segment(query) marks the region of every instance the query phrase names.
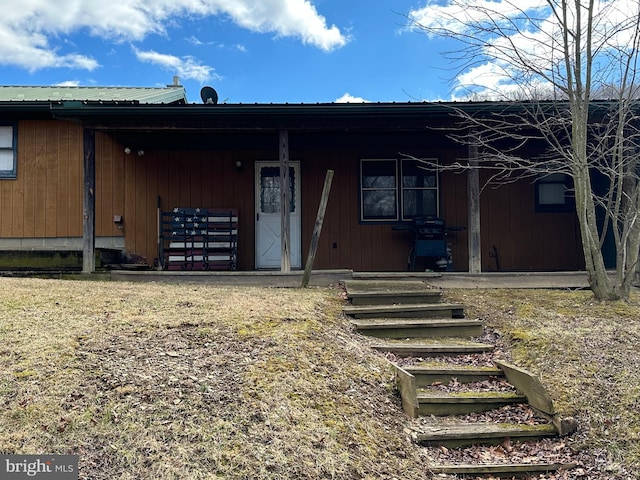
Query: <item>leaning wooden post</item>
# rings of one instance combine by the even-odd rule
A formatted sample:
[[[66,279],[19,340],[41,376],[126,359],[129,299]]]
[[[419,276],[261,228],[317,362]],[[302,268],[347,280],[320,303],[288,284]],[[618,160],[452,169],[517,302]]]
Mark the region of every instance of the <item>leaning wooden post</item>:
[[[469,152],[467,180],[468,198],[468,239],[469,261],[469,273],[481,273],[481,245],[480,222],[480,190],[478,152],[478,147],[472,138],[469,147]]]
[[[291,193],[289,187],[289,155],[288,134],[288,130],[280,130],[279,134],[280,142],[280,182],[281,238],[281,272],[289,273],[291,269],[290,248],[290,215]]]
[[[334,170],[328,170],[326,174],[321,200],[318,210],[316,221],[313,232],[308,256],[305,267],[301,288],[308,288],[310,277],[317,250],[318,243],[321,232],[327,205],[332,183],[332,179],[334,174]]]
[[[84,171],[83,206],[83,273],[93,273],[95,270],[95,131],[92,129],[85,128],[83,134],[83,167]]]

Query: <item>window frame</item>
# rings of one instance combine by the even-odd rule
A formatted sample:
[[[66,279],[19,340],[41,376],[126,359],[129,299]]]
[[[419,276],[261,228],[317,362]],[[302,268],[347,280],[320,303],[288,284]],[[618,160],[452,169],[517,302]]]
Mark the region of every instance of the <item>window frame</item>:
[[[405,191],[409,190],[414,191],[418,190],[427,191],[435,191],[435,217],[439,216],[440,206],[440,196],[439,173],[438,168],[429,168],[424,170],[432,172],[435,179],[435,187],[404,187],[404,180],[405,162],[415,162],[424,161],[431,165],[438,164],[438,158],[423,158],[419,159],[401,158],[400,161],[400,198],[400,203],[401,221],[410,222],[413,218],[426,215],[423,215],[408,216],[405,212]]]
[[[565,173],[550,173],[540,174],[535,183],[535,211],[539,213],[554,213],[571,212],[575,210],[575,197],[569,193],[573,191],[573,186],[571,177]],[[541,188],[551,185],[562,185],[564,190],[564,203],[541,203]],[[557,178],[558,175],[562,175],[562,179]]]
[[[11,134],[12,144],[8,147],[4,147],[0,146],[0,151],[5,152],[12,152],[12,169],[0,169],[0,180],[9,179],[17,179],[17,123],[15,122],[0,121],[0,127],[9,127],[12,129]]]
[[[360,222],[365,223],[384,223],[397,222],[399,218],[398,184],[399,172],[397,159],[393,158],[361,158],[359,164],[359,200]],[[383,218],[365,218],[365,200],[364,202],[365,192],[380,191],[383,190],[393,191],[395,196],[394,204],[395,206],[395,216],[390,216]],[[380,163],[385,162],[394,162],[394,186],[392,187],[379,188],[365,187],[363,182],[364,178],[364,166],[365,162],[376,162]]]
[[[393,224],[411,222],[414,217],[408,216],[405,212],[405,192],[413,190],[431,190],[435,191],[436,212],[437,217],[440,211],[440,187],[439,170],[436,168],[432,168],[435,179],[435,187],[404,187],[404,175],[405,167],[408,163],[423,160],[431,164],[438,164],[438,158],[425,157],[420,159],[404,158],[391,158],[387,157],[375,158],[368,157],[366,158],[361,158],[359,164],[359,203],[359,223],[366,224]],[[382,218],[365,217],[365,193],[369,191],[375,191],[378,190],[389,190],[394,192],[395,198],[395,216],[390,216]],[[377,188],[364,186],[364,165],[368,162],[394,162],[394,169],[395,181],[393,187]]]

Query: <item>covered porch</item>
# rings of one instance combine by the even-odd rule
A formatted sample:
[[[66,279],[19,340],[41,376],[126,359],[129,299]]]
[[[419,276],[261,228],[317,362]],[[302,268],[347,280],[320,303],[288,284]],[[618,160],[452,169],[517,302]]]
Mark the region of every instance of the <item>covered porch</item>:
[[[303,105],[66,105],[62,104],[55,109],[55,117],[80,121],[84,132],[84,157],[83,272],[95,271],[95,196],[99,194],[104,161],[113,166],[114,180],[123,182],[124,208],[122,223],[126,251],[152,267],[162,265],[159,252],[159,208],[230,208],[238,211],[237,271],[276,270],[285,273],[302,269],[311,247],[326,172],[335,172],[314,264],[314,269],[383,272],[406,272],[412,239],[397,226],[406,225],[412,217],[404,215],[406,173],[412,158],[429,158],[445,164],[474,161],[478,152],[451,141],[442,129],[454,126],[449,109],[441,104]],[[574,212],[554,213],[535,211],[535,187],[527,181],[480,193],[482,173],[472,169],[464,172],[436,172],[433,212],[448,224],[461,227],[457,244],[451,246],[453,271],[476,273],[487,271],[580,270],[582,263]],[[365,171],[366,162],[381,162],[392,171],[383,178],[392,186],[387,188],[396,203],[378,218],[368,212],[365,194],[371,177]],[[272,208],[266,243],[264,239],[266,219],[265,198],[274,194],[278,196],[272,205],[292,205],[288,212]],[[263,262],[266,250],[278,264]]]

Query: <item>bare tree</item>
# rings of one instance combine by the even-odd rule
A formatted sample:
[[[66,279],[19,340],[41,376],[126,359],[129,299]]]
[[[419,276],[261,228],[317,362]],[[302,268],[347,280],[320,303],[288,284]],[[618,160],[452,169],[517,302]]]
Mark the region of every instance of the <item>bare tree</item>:
[[[451,134],[457,141],[476,145],[480,154],[479,168],[490,168],[492,182],[504,182],[527,176],[564,173],[572,179],[586,269],[590,285],[596,298],[602,300],[627,299],[637,270],[640,247],[640,183],[638,157],[640,150],[639,87],[636,76],[640,39],[640,0],[517,0],[500,2],[485,0],[450,0],[444,4],[430,5],[409,15],[412,25],[427,35],[457,40],[458,49],[444,54],[459,66],[456,94],[467,100],[488,100],[487,109],[451,107],[466,128],[464,135]],[[607,275],[602,247],[607,232],[614,237],[616,252],[616,276]],[[594,188],[594,175],[606,179],[604,192]],[[536,156],[526,156],[532,145],[545,145]],[[490,80],[469,82],[465,78]],[[468,167],[462,162],[453,168]]]

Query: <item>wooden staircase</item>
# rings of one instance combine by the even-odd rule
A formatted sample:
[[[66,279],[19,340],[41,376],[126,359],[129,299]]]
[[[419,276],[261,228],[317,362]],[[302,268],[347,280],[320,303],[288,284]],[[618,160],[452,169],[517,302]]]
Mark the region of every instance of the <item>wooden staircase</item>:
[[[572,419],[560,419],[548,394],[538,379],[530,373],[506,362],[497,361],[491,366],[464,365],[453,361],[461,356],[488,355],[493,349],[493,345],[473,341],[471,337],[481,337],[485,327],[483,321],[464,319],[464,305],[441,303],[442,292],[419,281],[348,280],[344,282],[350,305],[343,308],[344,313],[354,319],[350,322],[359,333],[379,339],[371,347],[398,361],[392,362],[404,411],[416,421],[409,433],[415,442],[426,447],[453,448],[458,449],[474,445],[500,445],[506,442],[529,442],[570,434],[576,429]],[[483,477],[499,478],[528,477],[574,467],[572,463],[536,462],[529,459],[525,462],[442,463],[433,466],[432,472],[443,476],[438,478]],[[533,424],[482,422],[472,422],[459,417],[517,404],[528,404],[539,414],[539,420]]]

